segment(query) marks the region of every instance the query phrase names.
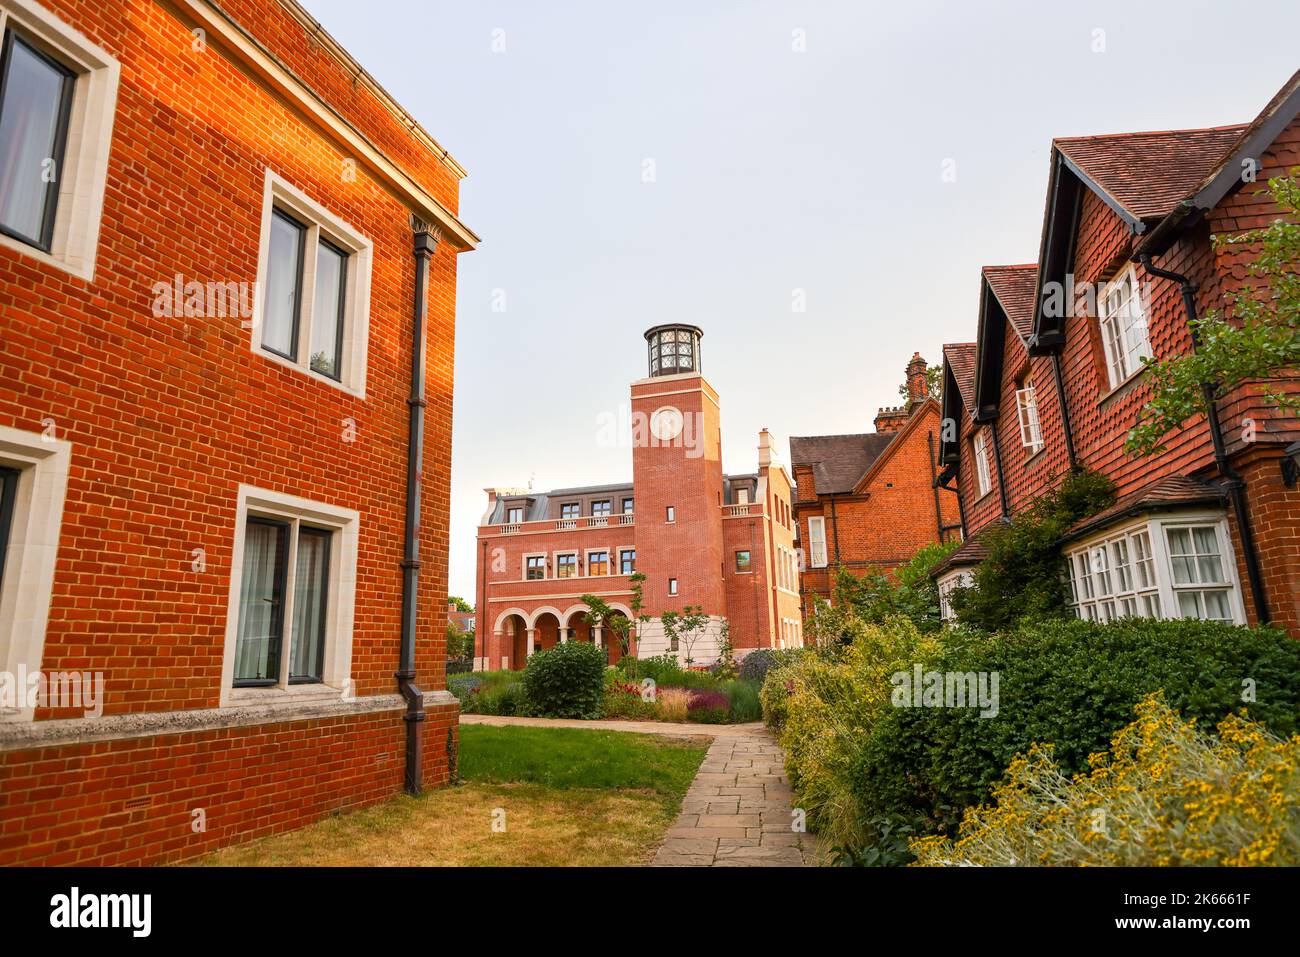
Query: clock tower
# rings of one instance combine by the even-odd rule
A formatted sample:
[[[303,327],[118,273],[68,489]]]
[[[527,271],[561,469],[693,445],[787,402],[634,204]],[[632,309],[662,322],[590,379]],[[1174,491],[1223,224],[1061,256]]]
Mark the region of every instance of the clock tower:
[[[727,611],[723,574],[723,481],[718,394],[702,375],[701,348],[702,331],[696,326],[676,323],[657,326],[646,332],[648,376],[631,384],[637,569],[647,576],[644,585],[644,611],[656,619],[665,610],[681,611],[687,605],[698,606],[715,620],[694,654],[698,660],[710,660],[706,649],[717,647],[712,637]],[[668,650],[657,620],[643,629],[639,652],[642,657]]]

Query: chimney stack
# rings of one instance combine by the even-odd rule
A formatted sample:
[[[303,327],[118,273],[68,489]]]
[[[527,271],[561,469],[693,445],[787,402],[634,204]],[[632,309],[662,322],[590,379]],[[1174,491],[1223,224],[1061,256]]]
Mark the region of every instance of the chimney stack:
[[[925,400],[928,396],[927,363],[917,351],[907,365],[907,385],[909,406],[914,407]]]

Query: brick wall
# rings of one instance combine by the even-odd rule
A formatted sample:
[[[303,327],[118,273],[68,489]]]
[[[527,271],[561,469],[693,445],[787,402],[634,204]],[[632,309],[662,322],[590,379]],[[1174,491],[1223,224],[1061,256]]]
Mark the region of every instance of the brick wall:
[[[39,433],[45,419],[74,447],[42,667],[104,672],[107,715],[216,707],[219,701],[238,485],[245,483],[360,511],[360,534],[353,647],[354,695],[392,694],[398,655],[413,264],[409,211],[358,162],[354,181],[341,175],[348,155],[212,45],[196,54],[189,26],[156,4],[89,4],[57,0],[48,6],[123,64],[95,277],[90,283],[0,248],[0,424]],[[366,399],[360,399],[255,353],[238,318],[154,319],[151,284],[178,275],[200,281],[253,282],[256,277],[265,169],[271,168],[374,242]],[[456,252],[443,242],[431,262],[428,327],[428,394],[417,671],[423,689],[443,688]],[[270,752],[221,841],[255,820],[261,830],[293,826],[333,803],[362,803],[396,791],[401,773],[375,772],[368,757],[341,758],[324,773],[300,756],[318,754],[317,731],[401,763],[401,748],[390,735],[380,746],[364,723],[340,719],[329,727],[295,723],[261,731]],[[276,4],[237,2],[224,7],[445,205],[454,209],[458,181]],[[106,782],[122,775],[162,794],[198,792],[215,801],[220,784],[148,782],[175,752],[196,763],[216,761],[205,748],[228,747],[222,735],[172,741],[152,739],[52,754],[5,754],[10,776],[27,766],[66,767],[65,776],[42,779],[41,787],[82,792],[81,814],[107,801]],[[30,809],[11,797],[4,804],[4,833],[34,829]],[[170,840],[148,838],[112,853],[120,860],[176,851]],[[300,813],[267,811],[270,793],[308,803]],[[73,857],[98,838],[79,824],[74,841]],[[195,548],[206,555],[203,573],[191,568]],[[350,422],[356,441],[343,441]]]

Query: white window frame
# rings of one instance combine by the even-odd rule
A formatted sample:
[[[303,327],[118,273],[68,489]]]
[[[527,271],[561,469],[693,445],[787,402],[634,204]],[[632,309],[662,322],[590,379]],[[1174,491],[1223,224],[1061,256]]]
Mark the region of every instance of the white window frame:
[[[1045,444],[1043,437],[1032,376],[1026,376],[1016,393],[1018,417],[1022,446],[1029,449],[1031,455],[1041,451]]]
[[[977,430],[973,439],[973,448],[977,474],[978,494],[981,499],[992,491],[992,476],[989,458],[989,429],[985,426]]]
[[[809,556],[811,568],[823,568],[828,566],[828,556],[824,516],[809,516],[808,521],[809,545]]]
[[[736,496],[736,504],[741,505],[746,505],[750,504],[750,489],[742,487],[737,489]]]
[[[957,619],[957,615],[951,605],[951,595],[959,588],[969,587],[975,578],[971,569],[961,568],[949,572],[940,577],[936,583],[939,596],[941,621],[954,623]]]
[[[1246,624],[1245,607],[1227,520],[1222,512],[1202,511],[1145,517],[1121,527],[1112,529],[1070,547],[1066,552],[1065,574],[1070,586],[1070,606],[1078,618],[1104,622],[1123,617],[1183,618],[1178,595],[1217,592],[1226,595],[1231,624]],[[1168,537],[1171,529],[1213,528],[1223,577],[1220,581],[1176,583]]]
[[[678,586],[678,578],[669,578],[668,583],[668,594],[671,596],[677,596],[679,591]]]
[[[262,358],[288,367],[359,398],[365,399],[373,245],[370,240],[268,167],[265,174],[257,276],[249,341],[251,349]],[[296,357],[288,358],[262,347],[263,318],[266,283],[268,279],[272,214],[277,208],[307,226],[303,254],[301,295],[297,304],[299,327]],[[316,267],[319,243],[323,239],[347,253],[343,330],[339,380],[310,368]]]
[[[547,566],[545,560],[548,557],[546,552],[535,552],[521,554],[521,581],[535,580],[546,580],[549,578]],[[542,577],[539,579],[528,579],[528,560],[531,558],[541,558],[544,560],[542,566]]]
[[[0,586],[0,668],[15,676],[22,667],[29,675],[41,669],[73,444],[47,435],[0,425],[0,465],[19,470],[14,507]],[[23,703],[12,709],[0,709],[0,720],[32,721],[35,712]]]
[[[1152,357],[1149,335],[1149,322],[1135,268],[1131,265],[1103,287],[1098,297],[1097,310],[1110,387],[1115,388],[1143,369],[1141,359]],[[1117,308],[1110,306],[1112,292],[1120,292],[1125,286],[1128,295],[1121,295]]]
[[[13,237],[0,234],[0,245],[90,282],[94,277],[121,68],[116,59],[35,0],[0,0],[0,36],[13,27],[76,73],[62,166],[58,172],[58,198],[51,247],[48,253]]]
[[[334,700],[355,694],[351,672],[359,533],[359,512],[296,496],[241,484],[238,488],[220,700],[221,707],[265,703],[291,704],[313,699]],[[293,587],[286,588],[283,645],[280,656],[280,676],[275,687],[233,687],[242,580],[242,567],[246,527],[249,518],[267,518],[291,523],[290,548],[286,560],[292,577],[295,564],[297,529],[302,523],[332,531],[328,586],[324,661],[321,683],[289,684],[289,673],[292,661],[291,634]]]

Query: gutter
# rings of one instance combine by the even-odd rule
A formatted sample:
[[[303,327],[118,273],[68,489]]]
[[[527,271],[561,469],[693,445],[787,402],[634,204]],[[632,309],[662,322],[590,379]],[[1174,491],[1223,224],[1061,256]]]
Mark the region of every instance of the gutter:
[[[425,396],[425,333],[429,264],[437,245],[438,238],[425,223],[412,216],[414,235],[413,255],[415,259],[412,350],[411,357],[411,393],[408,403],[409,410],[402,594],[400,664],[395,676],[407,707],[404,719],[406,726],[406,754],[405,789],[408,794],[419,795],[422,789],[422,724],[426,719],[423,703],[423,693],[415,683],[415,643],[418,612],[419,556],[419,539],[423,461]]]
[[[1201,388],[1206,407],[1216,466],[1225,480],[1224,485],[1231,500],[1241,537],[1243,557],[1259,624],[1269,624],[1271,619],[1245,492],[1246,486],[1245,480],[1229,463],[1215,396],[1216,384],[1202,381]],[[1179,284],[1183,301],[1194,355],[1199,347],[1199,336],[1196,329],[1197,309],[1195,296],[1198,286],[1184,275],[1154,266],[1150,252],[1140,252],[1137,257],[1146,271],[1153,275]]]

